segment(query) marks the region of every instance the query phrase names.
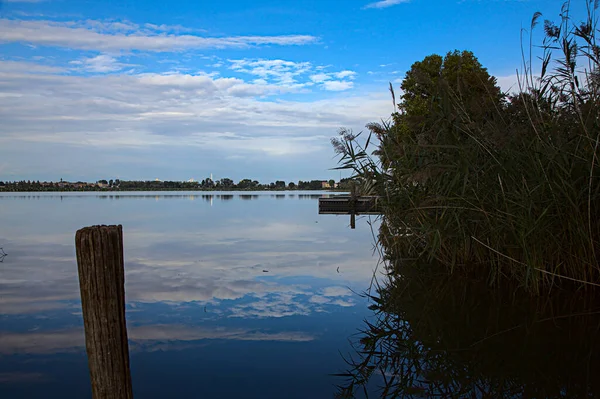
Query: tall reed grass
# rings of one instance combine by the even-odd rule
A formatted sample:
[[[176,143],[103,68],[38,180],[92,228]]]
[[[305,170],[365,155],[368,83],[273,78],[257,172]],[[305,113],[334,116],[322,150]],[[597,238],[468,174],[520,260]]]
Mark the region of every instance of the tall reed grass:
[[[403,84],[404,90],[397,109],[388,122],[367,124],[369,132],[366,142],[345,129],[332,142],[340,158],[339,168],[352,170],[365,192],[382,196],[384,214],[379,239],[392,257],[435,260],[443,263],[451,273],[484,273],[492,284],[504,279],[516,280],[533,293],[540,293],[558,285],[579,288],[600,287],[600,166],[599,159],[600,127],[600,48],[597,43],[599,0],[583,0],[587,8],[587,16],[579,24],[572,21],[570,0],[563,5],[558,24],[547,20],[543,24],[545,37],[539,49],[539,63],[534,61],[533,53],[537,48],[531,42],[529,54],[525,50],[516,94],[501,93],[495,81],[470,53],[449,53],[446,57],[432,56],[413,66]],[[536,28],[542,16],[536,12],[531,23],[531,31]],[[394,103],[397,98],[390,85]]]

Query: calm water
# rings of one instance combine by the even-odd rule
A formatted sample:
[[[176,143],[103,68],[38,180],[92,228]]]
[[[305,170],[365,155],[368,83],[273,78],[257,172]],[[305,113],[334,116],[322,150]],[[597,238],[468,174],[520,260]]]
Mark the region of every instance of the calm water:
[[[78,228],[98,224],[122,224],[124,229],[127,313],[134,395],[139,398],[332,398],[337,380],[329,374],[342,371],[346,365],[339,354],[351,351],[348,341],[369,315],[366,301],[354,292],[363,292],[369,285],[378,258],[372,256],[373,235],[366,219],[358,221],[356,231],[348,228],[349,218],[317,215],[317,193],[164,193],[99,194],[95,193],[0,194],[0,245],[8,255],[0,265],[0,398],[89,398],[90,394],[73,238]]]
[[[389,278],[380,273],[370,301],[359,295],[369,288],[379,257],[372,255],[373,236],[367,219],[359,219],[356,230],[348,229],[349,217],[317,215],[317,193],[213,193],[177,193],[85,194],[0,194],[0,246],[8,254],[0,264],[0,398],[87,398],[90,393],[74,247],[75,230],[91,224],[122,224],[124,228],[127,312],[133,386],[135,398],[332,398],[336,392],[359,397],[365,388],[373,397],[558,398],[600,398],[600,303],[597,296],[556,291],[548,298],[535,298],[508,287],[492,289],[480,278],[450,277],[436,264],[413,264],[405,260],[389,263],[400,272]]]

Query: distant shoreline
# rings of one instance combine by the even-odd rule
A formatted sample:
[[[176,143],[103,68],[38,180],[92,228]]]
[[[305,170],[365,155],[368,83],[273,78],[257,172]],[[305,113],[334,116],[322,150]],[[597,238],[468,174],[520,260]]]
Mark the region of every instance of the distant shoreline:
[[[266,188],[262,189],[220,188],[191,188],[167,189],[169,188],[151,189],[119,189],[107,188],[71,189],[57,189],[29,190],[25,189],[21,190],[5,190],[0,187],[0,193],[11,193],[15,192],[30,193],[61,192],[79,192],[77,193],[88,192],[122,193],[131,192],[202,192],[297,192],[314,191],[337,192],[347,192],[348,190],[342,188],[330,189],[276,189]]]
[[[100,180],[94,183],[78,181],[74,182],[63,181],[57,182],[23,181],[25,180],[8,182],[0,181],[0,192],[111,192],[134,191],[290,191],[307,190],[311,191],[328,190],[337,190],[348,188],[349,179],[342,179],[339,183],[332,180],[316,180],[292,182],[279,181],[263,184],[256,180],[243,179],[236,183],[228,177],[215,181],[209,178],[201,181],[162,181],[158,180],[150,181],[106,180]]]

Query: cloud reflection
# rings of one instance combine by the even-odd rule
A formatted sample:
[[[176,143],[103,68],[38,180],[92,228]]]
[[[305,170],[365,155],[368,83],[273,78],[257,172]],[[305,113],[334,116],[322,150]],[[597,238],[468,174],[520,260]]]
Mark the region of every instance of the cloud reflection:
[[[268,193],[251,203],[243,201],[223,202],[213,207],[181,198],[174,198],[163,204],[135,199],[115,202],[103,200],[93,196],[71,197],[67,202],[11,200],[3,204],[11,211],[0,215],[0,225],[16,226],[7,239],[0,236],[0,242],[10,247],[11,258],[3,263],[0,278],[0,314],[9,315],[41,313],[53,310],[72,308],[79,299],[79,288],[73,242],[74,232],[83,225],[120,222],[125,226],[126,299],[129,305],[137,303],[162,303],[177,306],[185,303],[210,304],[225,317],[278,317],[309,314],[314,311],[323,311],[322,305],[349,306],[353,304],[348,286],[360,291],[369,283],[375,261],[371,256],[371,232],[365,228],[349,232],[337,218],[323,218],[316,213],[316,200],[302,201],[291,197],[282,202]]]
[[[130,343],[130,352],[152,350],[155,346],[169,344],[169,349],[176,349],[179,342],[207,340],[267,341],[288,342],[307,342],[315,339],[314,334],[298,331],[270,332],[240,328],[210,327],[202,327],[173,324],[159,324],[155,325],[133,326],[128,327],[128,336]],[[84,333],[82,327],[77,329],[21,333],[0,333],[0,355],[29,354],[48,354],[83,351],[85,347]]]
[[[0,372],[0,384],[9,383],[13,384],[18,383],[37,383],[50,381],[50,378],[46,375],[41,373],[31,372]]]

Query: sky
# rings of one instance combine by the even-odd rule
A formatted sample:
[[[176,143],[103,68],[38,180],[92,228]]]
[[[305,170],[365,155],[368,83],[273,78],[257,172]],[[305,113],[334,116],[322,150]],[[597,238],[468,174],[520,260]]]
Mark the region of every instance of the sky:
[[[159,1],[123,0],[0,0],[0,180],[95,180],[117,178],[124,180],[201,180],[207,178],[255,179],[264,182],[340,178],[330,140],[342,126],[360,133],[367,123],[387,119],[393,110],[389,82],[397,89],[410,65],[433,53],[442,54],[455,49],[472,51],[506,91],[514,86],[521,63],[521,29],[529,26],[533,13],[540,10],[546,18],[557,20],[563,0],[287,0]],[[541,26],[533,37],[540,43]],[[585,0],[575,0],[576,7],[582,7]]]

